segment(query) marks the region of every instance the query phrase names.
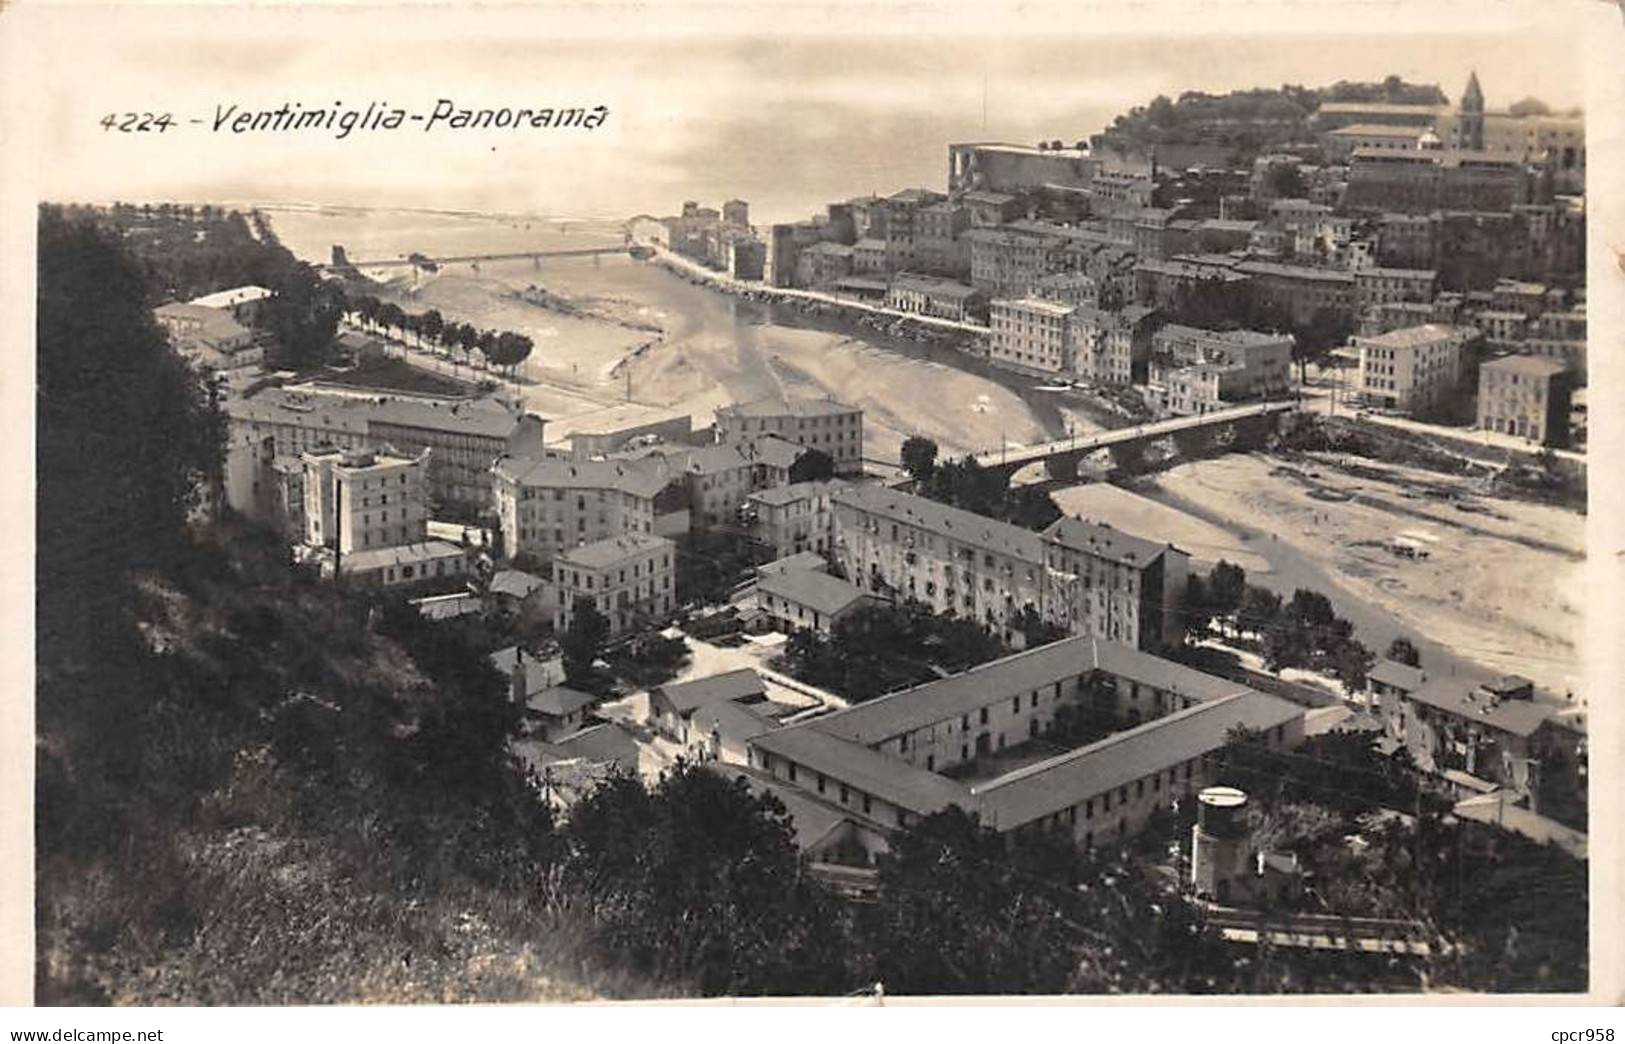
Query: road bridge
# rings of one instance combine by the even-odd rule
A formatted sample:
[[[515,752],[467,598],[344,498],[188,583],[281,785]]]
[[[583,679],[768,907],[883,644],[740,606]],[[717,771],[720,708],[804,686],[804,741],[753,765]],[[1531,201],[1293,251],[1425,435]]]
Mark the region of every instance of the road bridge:
[[[1135,426],[1101,431],[1030,446],[1009,447],[971,455],[984,468],[1010,474],[1029,464],[1043,462],[1052,478],[1062,480],[1076,478],[1078,461],[1102,449],[1109,450],[1118,467],[1131,467],[1140,460],[1148,443],[1171,437],[1182,454],[1193,456],[1210,449],[1215,434],[1229,429],[1242,445],[1258,444],[1272,430],[1280,416],[1298,409],[1295,399],[1247,404],[1195,415],[1181,416]]]
[[[539,261],[545,258],[561,258],[621,254],[629,251],[625,244],[591,247],[436,257],[417,255],[384,259],[356,260],[347,259],[340,247],[334,249],[334,262],[321,267],[325,269],[375,267],[439,266],[455,264],[526,260]]]

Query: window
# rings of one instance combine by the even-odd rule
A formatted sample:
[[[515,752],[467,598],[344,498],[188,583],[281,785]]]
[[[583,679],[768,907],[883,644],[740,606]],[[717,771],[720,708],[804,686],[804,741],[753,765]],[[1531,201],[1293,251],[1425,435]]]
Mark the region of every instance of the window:
[[[979,716],[980,724],[986,725],[989,720],[989,715],[988,708],[984,707],[980,709]]]
[[[797,780],[797,766],[793,761],[788,764],[788,777],[789,781],[794,782]]]

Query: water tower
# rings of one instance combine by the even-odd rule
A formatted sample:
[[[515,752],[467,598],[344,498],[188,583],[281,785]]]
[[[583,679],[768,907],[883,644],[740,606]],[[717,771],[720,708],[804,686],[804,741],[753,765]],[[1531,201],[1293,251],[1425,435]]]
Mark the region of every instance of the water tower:
[[[1238,882],[1244,882],[1251,868],[1249,864],[1249,833],[1245,820],[1246,793],[1233,787],[1214,786],[1203,789],[1198,795],[1198,818],[1192,834],[1191,884],[1196,894],[1223,903],[1242,898],[1238,893]]]

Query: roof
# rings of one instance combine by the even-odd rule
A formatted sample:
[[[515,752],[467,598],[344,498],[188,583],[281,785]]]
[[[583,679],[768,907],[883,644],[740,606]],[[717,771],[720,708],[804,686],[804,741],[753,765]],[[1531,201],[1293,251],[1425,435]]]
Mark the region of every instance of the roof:
[[[540,459],[505,455],[496,461],[494,468],[498,475],[524,486],[569,489],[611,489],[639,496],[652,497],[667,485],[668,478],[661,466],[628,460],[578,461],[553,458]]]
[[[785,569],[759,576],[756,587],[760,593],[773,595],[831,617],[841,613],[866,597],[862,590],[846,581],[821,572],[797,569]]]
[[[1135,566],[1146,566],[1172,545],[1153,541],[1126,533],[1107,524],[1074,517],[1062,517],[1043,530],[1043,538],[1066,549],[1078,551],[1109,560]]]
[[[1426,675],[1421,669],[1407,665],[1391,659],[1383,659],[1370,670],[1367,675],[1368,680],[1410,691],[1415,690],[1425,681]]]
[[[970,544],[980,548],[1013,556],[1036,565],[1043,561],[1042,541],[1036,532],[924,498],[887,489],[881,486],[857,486],[836,492],[832,498],[835,503],[848,505]]]
[[[449,619],[480,611],[481,603],[477,596],[467,592],[413,599],[411,604],[415,606],[423,617],[432,620],[440,620]]]
[[[886,252],[887,247],[886,240],[873,237],[865,237],[856,241],[853,245],[853,251],[865,250]]]
[[[747,766],[715,761],[702,763],[706,769],[728,778],[745,780],[754,792],[772,795],[782,803],[791,817],[794,830],[794,840],[798,850],[805,851],[819,843],[843,822],[868,823],[868,819],[853,811],[846,810],[798,787],[775,779],[769,774]]]
[[[1154,335],[1154,340],[1163,341],[1172,338],[1186,338],[1219,343],[1229,347],[1239,348],[1273,346],[1284,342],[1291,344],[1291,335],[1248,330],[1234,330],[1222,331],[1210,330],[1173,323],[1169,323],[1161,327]]]
[[[1057,318],[1065,318],[1073,313],[1075,306],[1035,297],[1027,297],[1018,299],[999,299],[991,302],[991,307],[996,314],[1001,309],[1018,309],[1023,311],[1044,313]]]
[[[1355,280],[1354,274],[1347,271],[1261,261],[1245,261],[1235,267],[1237,271],[1249,274],[1278,276],[1288,278],[1352,284]]]
[[[724,740],[742,742],[751,740],[778,727],[776,722],[758,713],[750,706],[731,700],[723,700],[709,703],[695,709],[692,718],[693,728],[698,730],[701,735],[709,735],[714,731]]]
[[[612,722],[581,730],[562,740],[544,745],[548,752],[565,759],[580,758],[597,762],[613,762],[630,771],[635,771],[638,764],[639,748],[634,738],[620,724]]]
[[[827,493],[831,493],[849,486],[847,482],[837,479],[815,480],[787,484],[756,491],[750,494],[747,499],[751,501],[774,506],[781,506]]]
[[[1070,159],[1084,159],[1090,156],[1089,151],[1070,148],[1050,149],[1018,144],[989,142],[985,143],[950,143],[950,150],[974,149],[980,151],[988,151],[1007,152],[1032,156],[1055,157]]]
[[[186,339],[198,338],[209,340],[233,339],[247,337],[250,332],[228,313],[217,309],[192,303],[170,303],[154,309],[155,315],[161,318],[188,320],[199,324],[195,334],[182,334]]]
[[[1413,348],[1443,340],[1459,340],[1466,332],[1464,328],[1434,323],[1428,323],[1417,326],[1402,328],[1378,335],[1357,338],[1357,344],[1362,347],[1371,346],[1386,348]]]
[[[717,410],[718,414],[726,413],[742,417],[794,416],[799,417],[824,416],[860,412],[859,408],[833,399],[806,397],[780,397],[770,396],[748,402],[721,407]]]
[[[891,285],[893,289],[903,289],[916,290],[929,294],[936,294],[959,298],[964,298],[972,296],[980,292],[975,288],[951,279],[911,274],[900,274],[894,277]]]
[[[764,576],[794,571],[809,572],[825,572],[828,568],[828,564],[821,554],[813,551],[803,551],[773,561],[757,567],[757,576]]]
[[[664,548],[673,549],[676,545],[666,537],[642,533],[628,533],[607,538],[568,550],[558,555],[558,562],[563,565],[589,569],[610,567],[631,557]]]
[[[729,672],[660,686],[651,691],[651,699],[657,694],[679,714],[685,714],[713,702],[738,700],[753,695],[766,695],[766,688],[759,675],[752,668],[741,668]]]
[[[1240,726],[1253,730],[1268,730],[1302,717],[1303,708],[1273,696],[1246,689],[1186,708],[1049,759],[1021,768],[972,789],[983,823],[1003,831],[1079,803],[1082,799],[1119,787],[1190,760],[1223,746],[1231,729]]]
[[[1020,652],[945,678],[896,692],[814,719],[817,726],[825,732],[863,744],[876,744],[933,723],[959,717],[997,700],[1051,686],[1058,682],[1096,669],[1195,700],[1206,701],[1251,691],[1246,686],[1207,674],[1121,644],[1102,641],[1090,636],[1077,636]]]
[[[1430,269],[1414,269],[1383,267],[1372,267],[1363,269],[1355,270],[1356,280],[1372,277],[1400,278],[1433,280],[1437,278],[1437,271]]]
[[[1431,116],[1443,114],[1449,111],[1449,106],[1430,104],[1409,104],[1366,102],[1328,102],[1320,105],[1316,112],[1323,114],[1352,114],[1363,113],[1393,115]]]
[[[853,252],[852,246],[834,242],[824,241],[805,247],[802,253],[821,254],[844,257],[849,257]]]
[[[1456,717],[1478,721],[1498,730],[1521,736],[1531,735],[1549,718],[1569,710],[1569,704],[1538,695],[1530,699],[1502,699],[1497,702],[1480,693],[1462,679],[1447,676],[1429,679],[1403,698],[1427,705]]]
[[[1399,125],[1369,124],[1353,124],[1328,132],[1328,136],[1372,136],[1395,137],[1415,139],[1420,137],[1423,132],[1422,128]]]
[[[894,193],[887,198],[888,202],[909,203],[925,203],[934,201],[942,198],[942,194],[931,190],[920,188],[907,188]]]
[[[527,709],[541,714],[557,717],[562,717],[595,703],[595,697],[561,685],[553,685],[527,694],[526,705]]]
[[[541,578],[519,570],[505,569],[494,573],[487,590],[491,593],[523,599],[546,583]]]
[[[1564,364],[1550,358],[1521,355],[1513,355],[1492,360],[1483,364],[1482,369],[1534,377],[1550,377],[1564,372],[1568,369]]]
[[[273,423],[305,423],[340,430],[364,432],[372,425],[395,425],[506,440],[518,425],[521,414],[492,399],[463,400],[451,403],[390,396],[357,396],[268,387],[249,397],[230,399],[222,407],[232,419]]]
[[[274,291],[266,288],[252,285],[246,285],[220,291],[193,299],[190,304],[217,309],[230,308],[237,305],[265,299],[275,296]]]
[[[986,190],[973,190],[964,193],[960,198],[964,201],[1001,206],[1016,202],[1016,197],[1011,195],[999,192]]]
[[[464,548],[444,541],[431,540],[423,542],[392,547],[353,551],[341,557],[339,567],[343,573],[363,572],[382,569],[392,566],[413,566],[430,562],[465,556]]]
[[[1167,275],[1203,279],[1210,279],[1228,281],[1239,281],[1247,278],[1233,267],[1195,263],[1190,261],[1174,260],[1145,259],[1136,263],[1135,270]]]
[[[827,733],[820,728],[826,718],[767,732],[751,742],[757,750],[788,759],[807,769],[833,777],[850,786],[914,813],[928,815],[956,804],[970,808],[970,790],[941,775],[918,768],[905,761],[875,752],[867,747]]]

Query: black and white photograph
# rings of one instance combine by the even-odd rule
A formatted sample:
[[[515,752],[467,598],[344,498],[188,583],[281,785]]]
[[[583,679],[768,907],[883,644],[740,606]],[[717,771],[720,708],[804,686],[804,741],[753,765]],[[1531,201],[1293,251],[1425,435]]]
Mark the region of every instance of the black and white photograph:
[[[118,1008],[798,1002],[859,1007],[985,999],[1620,1002],[1618,896],[1620,483],[1587,464],[1617,442],[1625,239],[1618,192],[1625,9],[1605,3],[1278,3],[1114,4],[18,5],[0,11],[5,63],[10,496],[5,895],[18,923],[17,1005]]]

